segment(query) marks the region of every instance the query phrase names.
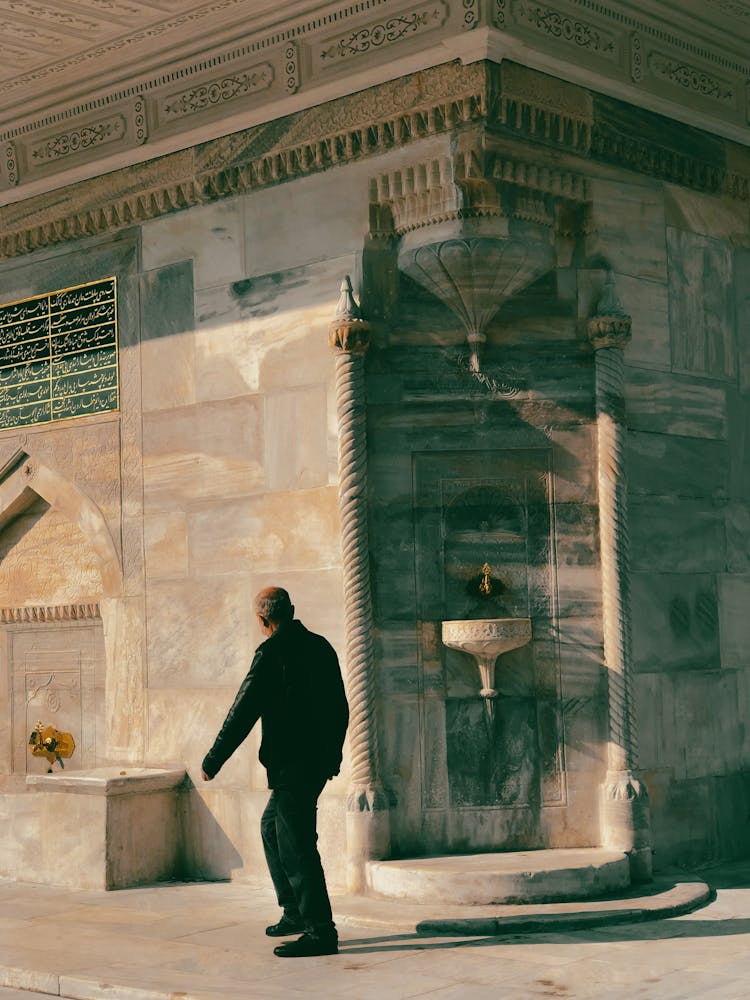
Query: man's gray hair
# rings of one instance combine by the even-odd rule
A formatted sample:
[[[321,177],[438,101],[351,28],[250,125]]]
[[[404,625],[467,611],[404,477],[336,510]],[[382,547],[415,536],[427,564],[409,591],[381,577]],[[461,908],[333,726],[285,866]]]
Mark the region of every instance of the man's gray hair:
[[[292,619],[294,610],[288,592],[282,588],[274,587],[262,591],[256,596],[255,607],[256,613],[264,619],[276,624],[284,623]]]

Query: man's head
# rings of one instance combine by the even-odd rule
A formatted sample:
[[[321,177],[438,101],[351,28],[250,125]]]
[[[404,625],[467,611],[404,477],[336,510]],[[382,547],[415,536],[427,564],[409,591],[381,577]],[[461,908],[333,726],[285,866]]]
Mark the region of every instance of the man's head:
[[[287,591],[278,587],[268,587],[258,593],[255,600],[255,611],[264,634],[269,637],[282,625],[292,620],[294,615],[294,609]]]

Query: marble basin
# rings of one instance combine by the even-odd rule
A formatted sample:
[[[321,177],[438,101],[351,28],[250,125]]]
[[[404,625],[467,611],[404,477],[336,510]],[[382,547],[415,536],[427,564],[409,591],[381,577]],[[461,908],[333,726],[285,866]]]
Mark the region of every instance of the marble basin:
[[[442,638],[444,645],[472,655],[475,659],[480,673],[481,687],[479,694],[484,698],[489,722],[494,723],[494,699],[498,696],[494,686],[494,678],[496,661],[499,656],[511,650],[524,645],[531,639],[531,621],[527,618],[492,619],[451,620],[442,622]]]
[[[527,643],[531,637],[531,623],[529,618],[505,618],[499,619],[455,620],[442,622],[442,639],[444,644],[479,657],[491,657],[495,659],[502,654]]]

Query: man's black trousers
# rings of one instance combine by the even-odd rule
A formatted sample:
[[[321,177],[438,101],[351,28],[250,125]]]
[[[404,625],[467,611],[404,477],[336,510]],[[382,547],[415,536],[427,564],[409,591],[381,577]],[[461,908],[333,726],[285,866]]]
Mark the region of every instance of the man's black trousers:
[[[307,932],[319,936],[331,935],[335,928],[323,870],[317,846],[317,801],[327,779],[310,782],[298,782],[273,790],[261,820],[261,833],[267,862],[279,904],[287,915],[293,916],[300,915]]]

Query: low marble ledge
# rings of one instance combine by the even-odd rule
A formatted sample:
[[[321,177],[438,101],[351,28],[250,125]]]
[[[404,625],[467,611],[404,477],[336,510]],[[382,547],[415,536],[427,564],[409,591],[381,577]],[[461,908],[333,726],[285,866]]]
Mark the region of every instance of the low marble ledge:
[[[389,929],[395,932],[431,935],[484,935],[489,936],[574,930],[623,923],[662,919],[688,913],[710,902],[713,892],[700,877],[681,873],[660,874],[648,885],[634,886],[614,896],[573,902],[475,906],[471,905],[438,907],[370,896],[342,896],[332,899],[337,919],[353,926]]]

